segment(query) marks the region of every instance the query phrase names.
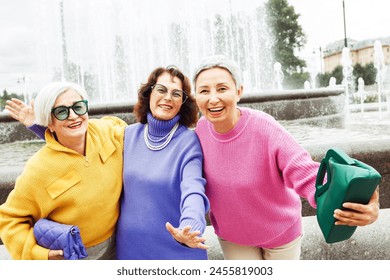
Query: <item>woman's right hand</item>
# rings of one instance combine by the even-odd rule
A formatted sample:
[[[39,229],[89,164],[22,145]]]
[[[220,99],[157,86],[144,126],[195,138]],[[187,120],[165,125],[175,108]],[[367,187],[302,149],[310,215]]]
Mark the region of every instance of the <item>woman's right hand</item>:
[[[200,236],[200,231],[191,231],[191,227],[189,226],[184,227],[183,230],[173,227],[168,221],[166,224],[166,228],[171,234],[176,241],[185,245],[191,248],[197,248],[201,249],[206,250],[210,247],[206,245],[203,243],[207,240],[205,238]]]
[[[51,260],[64,260],[63,251],[64,250],[49,250],[48,259]]]
[[[5,107],[10,113],[11,117],[25,125],[26,127],[30,126],[34,124],[35,115],[34,114],[34,100],[31,101],[29,105],[18,99],[14,98],[11,99],[6,101],[7,105]]]

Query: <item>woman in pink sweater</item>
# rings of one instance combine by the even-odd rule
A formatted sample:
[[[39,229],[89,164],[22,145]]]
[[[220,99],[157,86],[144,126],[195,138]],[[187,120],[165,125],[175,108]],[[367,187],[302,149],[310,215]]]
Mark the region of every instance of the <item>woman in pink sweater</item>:
[[[194,80],[197,104],[203,116],[197,124],[196,132],[200,140],[204,155],[204,174],[207,181],[206,194],[210,201],[210,219],[218,237],[225,259],[300,259],[302,232],[301,205],[300,197],[307,199],[311,206],[315,208],[315,182],[319,164],[313,161],[311,157],[273,117],[263,112],[236,106],[243,93],[238,65],[223,56],[214,56],[206,59],[195,72]],[[347,202],[343,206],[349,210],[335,210],[335,217],[339,225],[361,226],[368,225],[377,219],[379,211],[379,193],[375,192],[369,203],[365,205]]]

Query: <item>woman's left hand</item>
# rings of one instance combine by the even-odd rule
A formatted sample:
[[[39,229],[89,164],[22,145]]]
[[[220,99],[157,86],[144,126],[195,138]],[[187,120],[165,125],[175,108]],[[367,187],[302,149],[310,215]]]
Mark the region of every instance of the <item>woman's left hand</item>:
[[[376,221],[379,215],[379,189],[377,188],[367,205],[363,204],[346,202],[343,204],[344,210],[336,209],[334,213],[334,216],[337,220],[335,224],[338,225],[359,226],[363,226],[368,225]]]
[[[195,231],[191,232],[191,227],[189,226],[184,227],[183,230],[173,227],[168,221],[166,224],[166,228],[171,234],[176,241],[184,244],[191,248],[197,248],[207,250],[208,246],[202,243],[206,241],[206,239],[200,236],[199,237],[200,233],[199,231]]]
[[[31,100],[30,104],[29,105],[24,102],[23,101],[16,98],[12,98],[11,100],[7,100],[6,103],[5,109],[7,109],[8,110],[11,117],[18,121],[26,126],[30,126],[34,124],[34,120],[35,116],[34,111],[34,100]]]

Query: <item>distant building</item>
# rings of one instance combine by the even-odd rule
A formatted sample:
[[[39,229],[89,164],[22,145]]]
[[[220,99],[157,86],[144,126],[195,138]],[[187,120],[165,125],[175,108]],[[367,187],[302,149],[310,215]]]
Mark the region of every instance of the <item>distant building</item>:
[[[358,63],[363,66],[369,63],[374,62],[374,44],[377,39],[381,42],[384,56],[384,61],[386,65],[390,65],[390,36],[385,38],[367,39],[368,40],[358,41],[350,39],[347,39],[348,48],[350,49],[350,54],[352,62],[352,66]],[[323,53],[324,65],[324,71],[329,73],[333,71],[338,65],[341,65],[342,51],[344,47],[344,40],[340,40],[330,44],[326,46],[326,48]]]

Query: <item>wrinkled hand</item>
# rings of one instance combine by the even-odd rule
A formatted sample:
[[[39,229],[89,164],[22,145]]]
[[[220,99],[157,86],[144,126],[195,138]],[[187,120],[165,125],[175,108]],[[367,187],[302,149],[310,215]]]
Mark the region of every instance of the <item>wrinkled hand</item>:
[[[207,250],[208,246],[202,243],[206,241],[206,239],[204,238],[199,236],[200,232],[198,231],[190,232],[191,228],[191,226],[187,226],[183,228],[183,231],[178,228],[173,227],[168,221],[166,224],[167,231],[170,232],[174,239],[180,243],[182,243],[186,245],[191,248],[197,248]]]
[[[64,250],[49,250],[48,259],[51,260],[64,260],[63,251]]]
[[[337,220],[335,224],[337,225],[360,226],[365,226],[370,224],[376,221],[379,215],[379,189],[377,188],[367,205],[355,203],[345,202],[343,205],[344,208],[349,208],[344,210],[336,209],[334,213],[334,216]]]
[[[7,105],[4,107],[10,112],[10,116],[16,120],[20,122],[26,126],[30,126],[34,124],[34,117],[35,119],[34,110],[34,100],[31,101],[29,105],[18,99],[14,98],[11,99],[6,101]]]

